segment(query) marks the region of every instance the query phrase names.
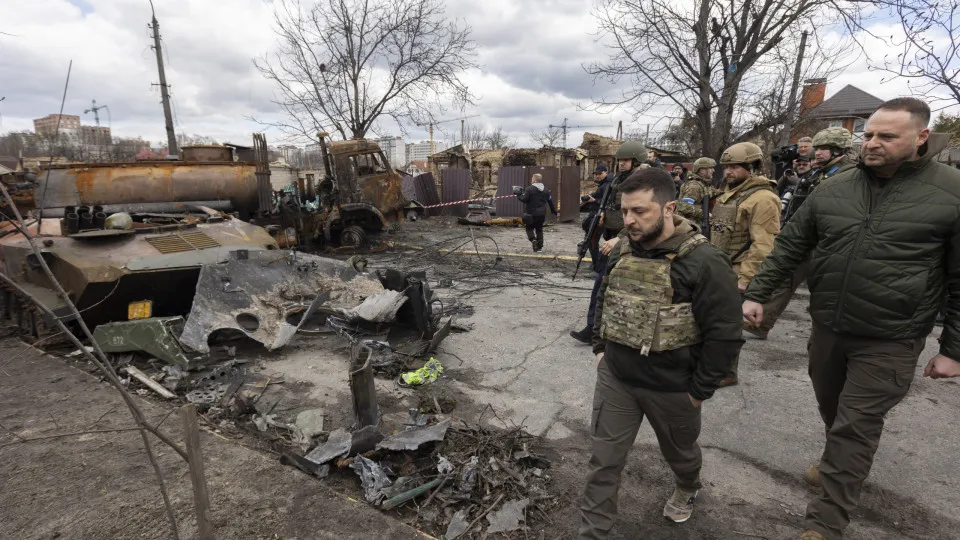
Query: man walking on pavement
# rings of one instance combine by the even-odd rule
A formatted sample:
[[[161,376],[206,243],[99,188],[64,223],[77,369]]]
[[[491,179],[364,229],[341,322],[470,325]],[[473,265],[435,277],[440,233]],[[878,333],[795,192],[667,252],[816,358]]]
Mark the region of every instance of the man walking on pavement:
[[[599,244],[600,256],[594,284],[589,302],[586,325],[582,330],[570,332],[571,337],[583,343],[590,344],[593,340],[597,296],[605,269],[607,257],[620,241],[619,235],[623,227],[623,218],[621,214],[620,203],[621,195],[617,188],[635,170],[641,167],[648,154],[643,144],[634,140],[624,141],[615,154],[615,158],[618,168],[618,174],[609,188],[614,190],[608,198],[607,207],[601,209],[601,219],[600,223],[604,228],[603,237],[605,241]]]
[[[692,168],[693,172],[688,176],[687,180],[680,189],[677,212],[686,218],[696,223],[701,223],[703,216],[703,198],[712,198],[716,191],[712,184],[712,179],[716,165],[716,161],[708,157],[701,157],[694,161]]]
[[[856,165],[849,155],[852,144],[852,136],[848,129],[840,127],[830,127],[819,132],[812,138],[816,154],[816,168],[803,181],[792,187],[790,202],[783,208],[781,220],[785,225],[799,209],[805,200],[816,187],[829,178]],[[794,273],[777,288],[764,308],[764,316],[759,326],[755,326],[748,321],[744,323],[744,331],[760,339],[765,339],[785,310],[800,284],[806,281],[810,270],[808,261],[799,265]]]
[[[543,176],[538,173],[532,176],[530,185],[521,191],[517,188],[516,196],[525,206],[521,219],[525,227],[527,236],[531,243],[534,252],[541,252],[544,244],[543,227],[546,217],[546,207],[549,207],[554,216],[558,215],[550,192],[541,181]]]
[[[736,277],[726,257],[709,243],[690,222],[676,215],[675,189],[670,174],[654,167],[637,170],[619,188],[626,236],[610,256],[598,299],[594,351],[598,362],[592,420],[592,452],[586,485],[580,507],[581,521],[578,539],[606,539],[616,520],[620,475],[645,415],[656,435],[663,455],[675,475],[676,487],[663,508],[664,517],[680,524],[691,517],[699,490],[702,456],[697,441],[701,429],[701,403],[712,396],[743,344]]]
[[[857,507],[879,443],[886,414],[904,398],[914,377],[916,363],[935,321],[946,288],[948,299],[939,352],[926,365],[924,377],[960,377],[960,171],[933,160],[949,141],[949,136],[929,133],[930,108],[916,98],[898,98],[883,103],[866,124],[859,165],[822,182],[787,225],[772,254],[766,259],[744,296],[743,315],[755,323],[763,319],[763,306],[775,289],[809,257],[812,329],[809,345],[809,372],[826,432],[826,444],[819,465],[809,468],[803,477],[810,483],[821,486],[821,495],[808,506],[801,540],[840,539],[850,520],[850,513]]]
[[[738,287],[741,292],[745,291],[764,258],[773,250],[775,238],[780,233],[780,220],[781,202],[776,193],[776,182],[761,175],[763,154],[761,149],[752,142],[736,143],[722,153],[720,163],[724,170],[725,189],[717,198],[711,218],[711,243],[729,256],[738,279]],[[721,383],[721,387],[738,384],[738,360],[734,360],[731,370]]]

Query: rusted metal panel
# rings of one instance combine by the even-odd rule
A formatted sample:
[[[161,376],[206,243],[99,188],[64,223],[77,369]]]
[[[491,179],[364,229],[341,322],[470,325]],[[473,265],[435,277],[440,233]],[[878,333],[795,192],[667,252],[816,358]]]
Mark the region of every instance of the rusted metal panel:
[[[497,192],[497,197],[513,195],[513,186],[517,186],[524,187],[529,184],[527,167],[515,166],[509,166],[500,168],[498,179]],[[516,197],[506,197],[508,198],[496,199],[495,204],[498,217],[518,217],[522,215],[523,205]]]
[[[141,162],[121,164],[89,164],[51,167],[48,176],[45,170],[38,175],[37,198],[44,197],[44,207],[50,209],[62,208],[66,206],[136,204],[199,201],[229,201],[234,209],[244,211],[255,211],[259,205],[255,167],[245,163],[199,163],[185,164],[181,162]]]
[[[412,201],[414,200],[418,200],[414,181],[414,177],[410,175],[403,175],[401,181],[402,192],[407,199]]]
[[[431,173],[426,173],[414,177],[414,183],[418,201],[426,206],[435,205],[441,203],[435,181]],[[432,208],[427,211],[429,216],[435,216],[440,215],[440,208]]]
[[[192,145],[190,146],[184,146],[180,148],[183,162],[233,162],[232,148],[218,145]]]
[[[444,169],[442,172],[442,181],[443,191],[442,202],[446,203],[465,200],[469,198],[469,191],[471,179],[469,170],[465,169]],[[460,217],[465,217],[468,212],[468,203],[464,203],[441,208],[445,214]]]
[[[579,217],[580,195],[580,168],[576,166],[565,166],[560,169],[560,185],[559,194],[556,198],[559,202],[559,221],[564,222],[575,221]]]

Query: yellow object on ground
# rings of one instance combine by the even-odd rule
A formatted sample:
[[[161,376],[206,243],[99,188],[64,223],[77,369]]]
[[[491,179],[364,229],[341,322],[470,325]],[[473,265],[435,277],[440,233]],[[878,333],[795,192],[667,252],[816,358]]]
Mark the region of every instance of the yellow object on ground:
[[[401,374],[401,382],[406,385],[414,386],[432,383],[440,376],[444,369],[441,363],[432,356],[425,365],[417,370]]]

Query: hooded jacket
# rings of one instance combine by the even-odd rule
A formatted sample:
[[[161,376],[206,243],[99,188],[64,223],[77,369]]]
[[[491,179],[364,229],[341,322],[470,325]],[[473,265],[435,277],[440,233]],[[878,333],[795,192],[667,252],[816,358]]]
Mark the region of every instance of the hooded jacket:
[[[940,353],[960,361],[960,170],[935,162],[933,158],[948,144],[949,135],[932,133],[927,143],[920,149],[920,159],[903,163],[890,179],[880,179],[862,162],[820,184],[790,220],[744,296],[762,304],[808,255],[812,264],[808,284],[811,294],[810,312],[813,320],[837,333],[877,339],[907,339],[927,336],[932,329],[946,288],[948,294]]]
[[[690,302],[697,325],[703,339],[701,343],[667,351],[651,352],[645,356],[638,350],[615,342],[603,340],[599,336],[602,323],[604,301],[610,274],[620,258],[620,249],[614,249],[610,255],[597,300],[593,347],[595,353],[604,352],[607,364],[617,378],[631,385],[664,392],[687,392],[696,399],[709,399],[728,372],[742,345],[742,315],[736,277],[726,256],[710,244],[702,244],[683,257],[671,262],[670,275],[674,303]],[[673,236],[651,250],[647,250],[625,236],[620,241],[629,241],[633,256],[663,260],[669,253],[675,253],[684,241],[698,232],[697,227],[679,216],[675,216],[676,231]]]
[[[517,197],[525,206],[524,213],[537,217],[546,216],[546,207],[548,206],[553,214],[556,215],[557,211],[553,201],[551,191],[547,189],[543,183],[537,182],[527,186]]]

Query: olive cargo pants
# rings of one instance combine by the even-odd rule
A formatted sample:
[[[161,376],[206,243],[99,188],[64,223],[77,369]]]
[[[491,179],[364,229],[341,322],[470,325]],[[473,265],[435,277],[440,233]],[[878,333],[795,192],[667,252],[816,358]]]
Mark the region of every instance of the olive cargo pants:
[[[769,332],[773,327],[781,315],[785,310],[799,286],[808,278],[810,266],[809,260],[800,264],[794,273],[783,282],[774,292],[769,301],[763,305],[763,319],[760,324],[759,329],[764,332]]]
[[[821,495],[807,506],[805,527],[819,532],[830,540],[839,539],[850,520],[850,512],[859,504],[862,486],[868,475],[880,440],[886,414],[904,398],[913,380],[917,361],[925,342],[924,338],[885,340],[838,334],[814,322],[809,344],[809,373],[826,430],[826,443],[820,464]]]
[[[591,428],[592,450],[585,490],[580,504],[581,522],[578,539],[601,539],[607,537],[615,522],[621,476],[628,453],[632,447],[644,416],[648,419],[657,437],[662,454],[676,476],[676,486],[689,490],[700,489],[699,475],[702,462],[701,450],[697,442],[701,425],[700,408],[694,407],[686,392],[659,392],[627,385],[613,375],[605,361],[600,361],[594,397]],[[665,493],[664,500],[671,494]]]

